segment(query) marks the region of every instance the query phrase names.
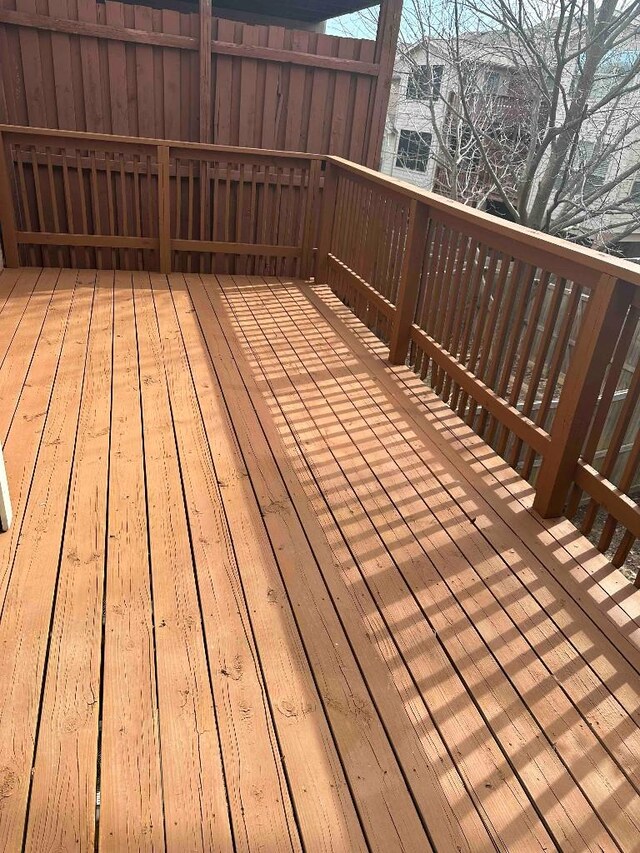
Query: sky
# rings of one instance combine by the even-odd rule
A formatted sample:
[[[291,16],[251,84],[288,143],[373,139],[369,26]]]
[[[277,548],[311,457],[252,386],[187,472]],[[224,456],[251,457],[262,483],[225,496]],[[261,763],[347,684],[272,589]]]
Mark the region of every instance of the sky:
[[[329,20],[326,26],[326,31],[328,35],[347,36],[357,38],[375,38],[375,34],[373,26],[363,21],[363,15],[369,16],[374,12],[377,16],[378,7],[373,7],[372,9],[345,15]]]

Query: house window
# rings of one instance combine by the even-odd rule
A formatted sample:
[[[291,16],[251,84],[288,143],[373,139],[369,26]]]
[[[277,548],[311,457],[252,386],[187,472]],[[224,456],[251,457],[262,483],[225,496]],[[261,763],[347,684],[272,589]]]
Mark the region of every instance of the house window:
[[[593,142],[584,140],[579,142],[577,152],[577,165],[579,172],[584,175],[583,192],[583,197],[588,197],[601,188],[605,183],[610,163],[610,158],[600,159],[595,149],[595,145]]]
[[[437,99],[440,95],[444,66],[440,65],[428,66],[430,65],[423,65],[417,67],[410,72],[407,86],[406,97],[410,100],[426,100],[430,98]]]
[[[485,79],[485,90],[487,94],[492,94],[496,95],[499,94],[501,86],[501,74],[497,71],[487,71]]]
[[[413,171],[425,172],[427,168],[432,138],[430,133],[419,132],[410,130],[401,130],[396,161],[396,166]]]
[[[633,183],[631,188],[630,197],[635,201],[640,202],[640,178],[636,178]]]

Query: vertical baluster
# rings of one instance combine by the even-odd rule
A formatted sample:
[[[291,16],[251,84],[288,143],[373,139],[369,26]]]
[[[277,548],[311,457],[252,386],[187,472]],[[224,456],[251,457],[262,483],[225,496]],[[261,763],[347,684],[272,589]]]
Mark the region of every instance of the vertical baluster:
[[[71,195],[71,189],[68,165],[67,148],[61,148],[62,166],[63,191],[65,203],[66,231],[70,234],[75,233],[73,206]],[[78,266],[77,259],[76,246],[71,246],[70,251],[71,266],[75,268]]]

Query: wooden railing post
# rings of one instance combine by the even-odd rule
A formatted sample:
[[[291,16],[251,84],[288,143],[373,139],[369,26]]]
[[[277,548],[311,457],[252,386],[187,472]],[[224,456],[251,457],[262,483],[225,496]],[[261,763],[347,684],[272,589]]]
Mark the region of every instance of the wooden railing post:
[[[324,283],[328,282],[328,255],[330,250],[333,226],[336,209],[338,170],[336,166],[329,161],[326,161],[322,197],[320,231],[317,251],[314,277],[316,282]]]
[[[427,206],[412,198],[409,209],[409,219],[407,239],[399,283],[395,314],[392,327],[389,351],[389,360],[392,365],[404,364],[407,357],[412,323],[414,319],[420,284],[429,214]]]
[[[304,280],[309,280],[313,273],[313,245],[315,236],[320,195],[321,160],[315,159],[310,163],[303,227],[300,268],[300,277]]]
[[[169,165],[169,145],[159,145],[157,150],[158,174],[159,257],[160,273],[168,273],[172,272],[171,247],[170,216],[170,188]]]
[[[537,479],[533,507],[542,517],[557,517],[563,513],[569,488],[574,478],[576,467],[597,402],[603,379],[633,295],[633,286],[611,275],[603,275],[592,288],[569,367],[566,374],[551,430],[548,450],[544,455]]]
[[[2,233],[2,241],[4,253],[4,261],[6,266],[15,268],[20,266],[17,238],[17,233],[14,210],[14,203],[10,179],[9,156],[10,152],[9,143],[5,143],[2,133],[0,133],[0,225]]]

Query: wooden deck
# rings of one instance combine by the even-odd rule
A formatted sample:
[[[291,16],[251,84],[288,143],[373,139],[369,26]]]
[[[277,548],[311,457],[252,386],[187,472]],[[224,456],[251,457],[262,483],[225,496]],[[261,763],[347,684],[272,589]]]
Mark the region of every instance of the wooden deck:
[[[387,366],[382,345],[323,287],[236,277],[22,269],[0,274],[0,428],[14,504],[15,522],[0,542],[0,850],[308,850],[355,851],[638,850],[640,835],[639,595],[567,522],[542,522],[530,511],[531,490],[407,369]]]

